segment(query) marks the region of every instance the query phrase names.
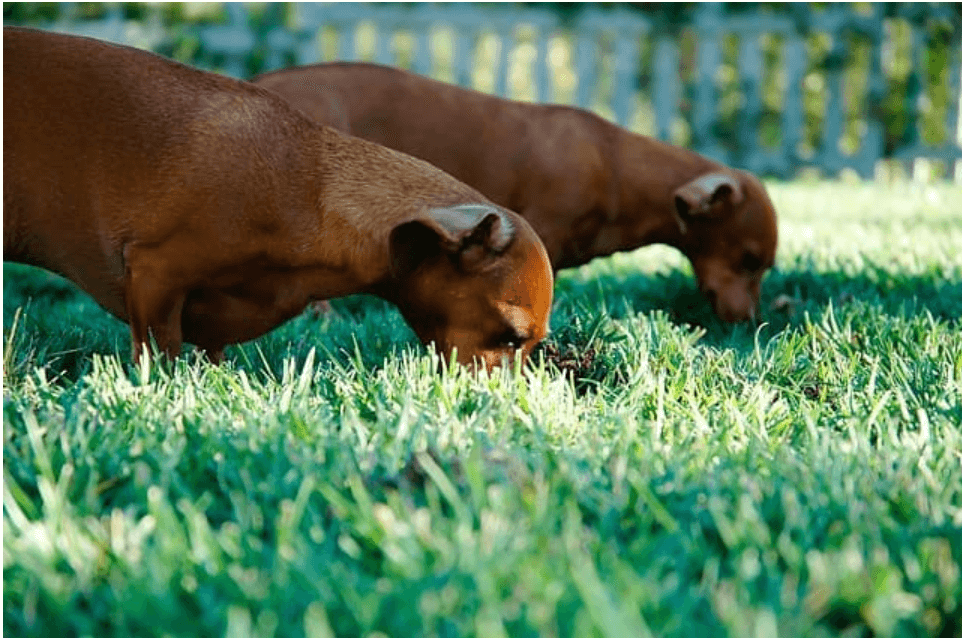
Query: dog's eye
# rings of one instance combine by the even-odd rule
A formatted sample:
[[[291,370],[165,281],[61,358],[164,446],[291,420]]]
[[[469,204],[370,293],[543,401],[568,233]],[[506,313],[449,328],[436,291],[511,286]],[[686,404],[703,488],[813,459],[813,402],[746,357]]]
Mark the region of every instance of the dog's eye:
[[[497,347],[505,347],[513,349],[517,349],[521,347],[528,338],[518,332],[514,328],[509,328],[496,338]]]
[[[761,270],[763,266],[763,260],[758,254],[751,252],[745,252],[742,258],[741,268],[744,271],[753,273]]]

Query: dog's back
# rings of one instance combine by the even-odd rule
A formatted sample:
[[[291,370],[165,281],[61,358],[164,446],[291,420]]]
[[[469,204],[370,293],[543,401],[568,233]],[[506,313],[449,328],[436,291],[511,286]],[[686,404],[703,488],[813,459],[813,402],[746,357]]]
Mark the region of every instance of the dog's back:
[[[207,185],[263,179],[272,148],[271,137],[283,138],[290,132],[277,129],[308,122],[275,95],[225,77],[204,73],[137,49],[31,29],[4,28],[4,259],[42,266],[71,278],[98,299],[117,299],[123,275],[122,246],[131,240],[167,236],[203,203],[184,200],[200,198]],[[123,308],[107,303],[108,310],[123,317]],[[223,206],[224,214],[237,215],[242,211]],[[292,117],[276,118],[277,109],[289,112]],[[70,237],[69,251],[64,248],[63,237]]]
[[[533,159],[532,146],[542,144],[549,136],[531,127],[543,125],[544,117],[533,118],[528,111],[546,112],[553,107],[515,102],[441,82],[399,69],[366,63],[329,63],[281,70],[254,78],[251,82],[279,93],[295,107],[313,120],[425,160],[479,190],[496,203],[520,212],[522,202],[516,200],[516,186],[505,176],[531,174],[524,166]]]

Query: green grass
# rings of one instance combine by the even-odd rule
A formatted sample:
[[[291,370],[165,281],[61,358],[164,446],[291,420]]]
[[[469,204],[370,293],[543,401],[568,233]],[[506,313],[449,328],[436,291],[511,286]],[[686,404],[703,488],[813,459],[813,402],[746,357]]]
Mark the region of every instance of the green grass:
[[[230,350],[226,366],[212,367],[191,354],[168,366],[130,364],[127,329],[62,280],[27,267],[4,265],[4,630],[15,636],[720,636],[958,636],[962,622],[962,193],[958,186],[777,184],[770,187],[781,216],[782,248],[765,288],[766,323],[758,327],[723,327],[706,310],[683,259],[668,249],[651,248],[598,261],[559,277],[552,335],[525,368],[475,375],[457,369],[442,375],[392,307],[373,298],[335,300],[333,315],[302,315],[268,337]]]

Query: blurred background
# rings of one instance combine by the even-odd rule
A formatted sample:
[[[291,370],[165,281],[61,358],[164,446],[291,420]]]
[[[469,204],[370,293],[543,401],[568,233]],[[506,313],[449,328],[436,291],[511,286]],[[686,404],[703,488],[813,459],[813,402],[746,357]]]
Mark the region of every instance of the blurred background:
[[[435,78],[515,99],[572,104],[587,108],[634,131],[692,148],[721,161],[771,177],[789,179],[811,174],[824,177],[950,179],[962,183],[962,130],[960,126],[960,58],[962,54],[962,5],[949,3],[737,3],[498,3],[7,3],[3,4],[4,25],[22,25],[89,36],[152,50],[186,63],[241,78],[290,65],[336,60],[363,60],[404,67]]]

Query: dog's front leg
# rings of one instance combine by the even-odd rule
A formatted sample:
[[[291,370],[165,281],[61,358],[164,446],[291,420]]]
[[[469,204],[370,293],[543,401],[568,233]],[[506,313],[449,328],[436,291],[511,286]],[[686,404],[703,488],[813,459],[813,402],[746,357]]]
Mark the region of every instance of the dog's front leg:
[[[183,341],[182,314],[187,292],[167,266],[165,259],[155,251],[129,247],[125,252],[125,301],[128,320],[130,327],[134,362],[139,362],[145,346],[149,347],[152,337],[159,351],[172,358],[180,354]]]
[[[225,361],[224,351],[223,347],[206,347],[197,345],[197,349],[206,357],[208,361],[215,365],[219,365]]]

